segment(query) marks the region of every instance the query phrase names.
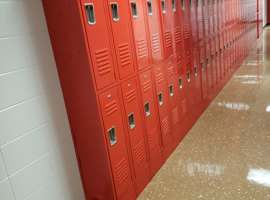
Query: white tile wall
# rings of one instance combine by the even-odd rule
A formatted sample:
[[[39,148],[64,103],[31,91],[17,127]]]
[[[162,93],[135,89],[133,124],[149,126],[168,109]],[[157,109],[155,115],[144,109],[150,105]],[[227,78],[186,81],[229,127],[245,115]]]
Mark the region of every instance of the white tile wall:
[[[80,178],[79,172],[63,99],[47,28],[41,0],[0,0],[0,113],[0,200],[81,200],[85,199]]]

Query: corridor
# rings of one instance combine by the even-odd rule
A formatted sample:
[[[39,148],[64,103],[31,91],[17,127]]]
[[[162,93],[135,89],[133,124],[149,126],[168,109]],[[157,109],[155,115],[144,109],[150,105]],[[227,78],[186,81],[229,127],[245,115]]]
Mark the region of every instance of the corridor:
[[[263,39],[258,45],[250,54],[243,64],[236,72],[228,83],[195,124],[184,139],[169,158],[138,198],[140,200],[194,200],[198,199],[213,200],[259,200],[270,199],[270,28],[265,28]]]

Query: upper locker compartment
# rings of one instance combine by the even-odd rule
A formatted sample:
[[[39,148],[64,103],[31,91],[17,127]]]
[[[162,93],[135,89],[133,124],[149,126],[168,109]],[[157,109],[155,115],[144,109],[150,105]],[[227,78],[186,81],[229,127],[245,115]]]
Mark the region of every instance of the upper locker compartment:
[[[173,12],[173,24],[174,38],[173,36],[174,41],[175,51],[177,52],[184,49],[183,37],[182,32],[182,18],[181,5],[179,0],[172,0]]]
[[[145,6],[147,15],[149,32],[151,46],[152,62],[153,63],[155,63],[160,61],[163,59],[162,50],[163,45],[162,44],[162,36],[160,20],[158,4],[159,0],[146,0],[143,2],[145,2],[144,6]]]
[[[107,5],[109,10],[109,14],[111,22],[112,31],[113,35],[116,54],[119,73],[120,79],[122,79],[134,73],[134,65],[132,57],[131,40],[131,35],[128,22],[128,13],[125,1],[119,0],[106,0],[108,1]]]
[[[150,63],[148,51],[147,37],[146,33],[145,20],[144,16],[142,0],[130,0],[129,3],[130,11],[132,22],[134,38],[134,44],[135,42],[137,60],[138,70],[140,70],[144,68],[145,67],[149,66]]]
[[[93,72],[95,77],[95,81],[97,90],[101,89],[111,84],[116,81],[114,71],[114,69],[111,51],[112,51],[110,44],[110,40],[108,34],[108,29],[105,16],[104,9],[102,1],[91,0],[82,0],[81,3],[86,33],[93,66]]]
[[[160,11],[162,20],[163,28],[163,34],[164,52],[165,58],[167,58],[171,56],[174,52],[173,46],[172,29],[172,19],[173,21],[172,15],[173,9],[172,0],[160,0]]]
[[[116,86],[115,87],[99,95],[99,99],[102,116],[103,120],[105,137],[107,142],[107,146],[109,154],[112,171],[115,187],[118,198],[132,185],[132,181],[131,177],[127,147],[125,133],[123,125],[121,110],[118,91]]]

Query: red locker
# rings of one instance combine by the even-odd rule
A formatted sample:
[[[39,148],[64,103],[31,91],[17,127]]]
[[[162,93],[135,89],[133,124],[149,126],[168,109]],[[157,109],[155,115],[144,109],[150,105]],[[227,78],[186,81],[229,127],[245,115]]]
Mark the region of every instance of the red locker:
[[[148,21],[148,26],[150,41],[151,47],[152,63],[155,63],[161,61],[163,58],[163,54],[162,50],[163,48],[162,39],[162,35],[160,19],[159,10],[158,4],[159,0],[146,0],[144,4],[144,8],[145,8]]]
[[[183,32],[184,44],[186,49],[191,47],[190,46],[192,41],[192,35],[190,25],[191,24],[190,17],[190,1],[188,0],[182,0],[182,18],[183,28]]]
[[[167,76],[168,84],[168,94],[169,98],[170,110],[172,126],[172,135],[176,134],[179,127],[180,122],[179,115],[180,110],[179,109],[179,102],[178,104],[179,96],[179,92],[177,76],[176,67],[176,61],[174,57],[171,57],[165,61],[165,67]]]
[[[208,6],[209,22],[209,31],[210,35],[213,35],[214,31],[214,13],[212,12],[214,12],[213,8],[214,10],[213,6],[214,7],[212,3],[212,0],[208,0]]]
[[[181,124],[183,120],[187,118],[188,113],[189,109],[189,97],[187,89],[188,89],[187,84],[186,68],[185,61],[185,52],[183,51],[181,51],[176,54],[177,70],[178,86],[179,96],[178,96],[180,104],[180,108],[181,112],[179,114],[179,118]]]
[[[104,2],[98,1],[81,0],[84,21],[86,33],[88,38],[88,46],[91,56],[93,65],[92,69],[94,73],[95,77],[95,83],[98,90],[103,88],[113,83],[116,79],[114,73],[114,69],[112,57],[111,51],[112,52],[109,35],[108,34],[108,25],[105,17],[105,13],[103,3]],[[96,35],[95,39],[92,38],[93,35]],[[89,17],[91,13],[93,17]]]
[[[219,1],[217,0],[213,0],[213,11],[214,25],[214,29],[213,29],[215,34],[217,34],[218,30],[219,23],[218,22],[218,8],[219,4],[218,6]]]
[[[155,79],[156,87],[156,96],[158,104],[158,108],[160,121],[163,144],[164,147],[171,139],[171,130],[170,123],[169,110],[169,106],[167,88],[167,83],[164,71],[163,63],[160,63],[153,67]]]
[[[210,0],[203,0],[203,11],[204,27],[204,35],[206,39],[209,35],[209,30],[210,32],[209,28],[210,24],[209,26],[209,13],[208,8],[209,10],[208,5],[208,1]]]
[[[162,22],[163,34],[164,53],[165,57],[166,58],[170,57],[174,52],[173,45],[173,40],[172,36],[173,32],[173,26],[172,22],[173,22],[172,14],[174,7],[173,9],[172,1],[167,0],[160,0],[160,10]],[[173,1],[174,2],[175,0]]]
[[[134,42],[136,50],[137,64],[138,70],[140,70],[150,65],[150,57],[148,53],[147,37],[146,32],[146,28],[144,15],[143,6],[142,0],[129,0],[129,5],[132,22],[133,31],[134,37]],[[120,30],[126,30],[124,29],[120,29],[117,31],[120,32],[126,32],[124,31],[119,31]]]
[[[216,50],[215,37],[213,37],[209,40],[211,40],[211,56],[210,61],[211,59],[211,64],[213,79],[212,78],[213,82],[213,86],[215,92],[216,89],[217,83],[218,78],[217,80],[217,65],[216,54]]]
[[[211,54],[211,40],[207,38],[206,40],[205,38],[205,47],[206,59],[206,63],[207,79],[207,93],[211,98],[212,94],[213,90],[212,91],[213,87],[213,73],[212,69]]]
[[[121,30],[129,30],[128,20],[127,20],[129,15],[128,14],[126,4],[124,1],[118,0],[108,0],[108,1],[107,5],[109,10],[111,22],[112,32],[113,36],[116,55],[117,60],[117,64],[119,72],[120,79],[124,78],[134,73],[134,65],[131,51],[131,40],[130,42],[131,35],[130,31],[118,31]]]
[[[150,156],[151,160],[153,160],[160,154],[161,150],[159,138],[159,129],[158,127],[159,125],[157,121],[157,117],[158,113],[156,109],[154,98],[154,92],[152,84],[152,80],[150,70],[143,72],[139,75],[141,90],[141,94],[143,103],[144,117],[145,122],[148,141],[149,148],[150,152]]]
[[[117,87],[115,87],[99,95],[100,106],[102,114],[104,125],[104,136],[105,136],[109,153],[110,161],[113,175],[114,183],[116,189],[117,197],[120,198],[123,193],[132,185],[132,182],[129,163],[130,163],[128,155],[124,126],[122,119],[121,108]]]
[[[203,8],[202,10],[203,4],[203,0],[198,0],[197,3],[197,16],[198,32],[198,39],[201,40],[204,38],[204,27],[203,12]]]
[[[147,155],[146,153],[144,137],[141,118],[140,108],[138,100],[137,84],[135,78],[126,81],[121,84],[122,91],[123,95],[125,110],[125,116],[126,122],[128,126],[128,133],[131,145],[132,158],[133,158],[134,165],[136,177],[140,176],[148,166],[147,161]]]
[[[207,75],[206,64],[206,60],[205,45],[204,40],[202,40],[199,42],[200,56],[200,60],[201,76],[201,81],[202,85],[201,83],[202,95],[202,99],[205,100],[207,96]]]
[[[183,26],[181,4],[179,0],[173,0],[173,10],[172,14],[173,18],[173,22],[174,38],[173,36],[174,46],[175,52],[177,52],[184,49],[184,39],[182,33],[182,24]]]
[[[193,86],[193,88],[195,95],[195,103],[196,107],[199,106],[202,100],[202,96],[201,81],[201,76],[200,59],[200,55],[199,57],[200,52],[198,43],[196,43],[193,47],[193,67],[194,65],[193,73],[193,77],[194,81],[192,82]],[[196,109],[195,110],[196,112]]]
[[[215,36],[215,46],[216,44],[215,51],[216,62],[217,76],[217,84],[219,84],[221,79],[221,62],[219,50],[220,50],[220,46],[219,37],[217,33]]]
[[[198,32],[197,15],[197,1],[191,0],[190,3],[190,20],[191,26],[190,24],[192,36],[192,42],[193,44],[197,42],[198,40]],[[198,2],[199,4],[199,1]]]

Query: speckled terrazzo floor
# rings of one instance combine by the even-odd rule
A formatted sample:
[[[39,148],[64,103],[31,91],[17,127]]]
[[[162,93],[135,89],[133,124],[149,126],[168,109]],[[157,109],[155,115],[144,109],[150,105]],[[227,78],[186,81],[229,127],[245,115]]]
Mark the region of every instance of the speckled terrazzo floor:
[[[138,200],[194,200],[198,199],[211,200],[261,200],[270,199],[270,30],[268,27],[264,32],[264,37],[262,42],[254,49],[246,60],[233,76],[229,82],[196,123],[181,143],[138,198]]]

